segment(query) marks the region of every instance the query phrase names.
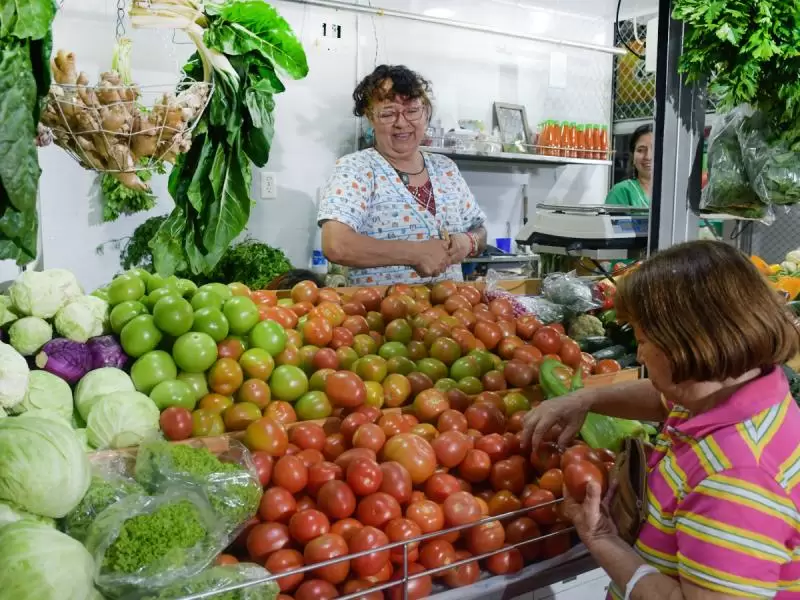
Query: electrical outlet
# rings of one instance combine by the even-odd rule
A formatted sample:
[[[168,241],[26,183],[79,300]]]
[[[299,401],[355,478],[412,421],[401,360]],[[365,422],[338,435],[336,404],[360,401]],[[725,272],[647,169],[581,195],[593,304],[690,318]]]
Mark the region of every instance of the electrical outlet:
[[[260,176],[261,178],[261,198],[266,200],[269,199],[277,199],[277,186],[275,173],[271,172],[261,172]]]

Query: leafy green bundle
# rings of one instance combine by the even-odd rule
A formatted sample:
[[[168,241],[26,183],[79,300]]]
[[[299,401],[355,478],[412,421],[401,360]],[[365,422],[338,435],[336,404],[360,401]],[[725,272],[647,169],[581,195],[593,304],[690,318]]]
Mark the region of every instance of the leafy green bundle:
[[[50,85],[49,59],[52,44],[51,25],[57,9],[54,0],[40,0],[33,2],[4,2],[0,4],[0,107],[0,222],[0,259],[11,259],[22,265],[36,259],[38,238],[37,197],[38,183],[41,171],[38,162],[36,140],[41,101],[47,93]]]
[[[296,80],[309,72],[305,53],[288,24],[272,7],[261,0],[224,0],[200,5],[193,0],[173,1],[158,8],[157,3],[135,6],[131,11],[133,25],[170,26],[184,28],[199,48],[184,68],[187,78],[198,80],[213,74],[214,89],[210,103],[194,130],[191,150],[180,157],[170,175],[169,190],[176,206],[150,243],[156,271],[164,276],[185,270],[197,274],[211,272],[233,240],[244,230],[250,215],[251,162],[260,167],[267,163],[274,130],[274,95],[286,89],[276,73],[277,68]],[[183,9],[202,10],[201,16],[187,19]],[[184,21],[181,25],[158,23],[162,19],[177,22]]]
[[[150,210],[156,206],[156,196],[149,190],[134,189],[125,185],[116,177],[109,173],[99,174],[100,186],[102,196],[103,222],[111,222],[123,215],[129,215]],[[145,183],[149,182],[152,177],[152,171],[144,170],[137,173],[139,179]],[[155,167],[155,172],[159,174],[167,173],[164,164],[160,162]]]

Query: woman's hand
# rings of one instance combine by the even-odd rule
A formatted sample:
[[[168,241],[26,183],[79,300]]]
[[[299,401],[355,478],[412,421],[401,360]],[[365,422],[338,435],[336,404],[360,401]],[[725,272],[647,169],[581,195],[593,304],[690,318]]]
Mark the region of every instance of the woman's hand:
[[[460,264],[463,260],[469,256],[472,249],[472,245],[469,237],[466,233],[450,234],[450,244],[449,251],[451,264]]]
[[[410,264],[421,277],[435,277],[444,273],[451,263],[448,244],[443,240],[434,239],[421,242],[412,242],[412,260]]]
[[[566,515],[574,525],[578,534],[585,545],[590,549],[597,540],[617,536],[617,530],[610,516],[607,505],[603,500],[601,486],[597,481],[590,481],[587,487],[586,496],[582,504],[578,503],[569,494],[565,485],[563,494],[564,510]]]
[[[581,427],[592,403],[592,389],[587,389],[576,392],[552,402],[544,402],[524,416],[522,438],[523,442],[530,448],[537,448],[549,431],[556,426],[560,426],[562,430],[557,441],[560,446],[566,446],[575,438]]]

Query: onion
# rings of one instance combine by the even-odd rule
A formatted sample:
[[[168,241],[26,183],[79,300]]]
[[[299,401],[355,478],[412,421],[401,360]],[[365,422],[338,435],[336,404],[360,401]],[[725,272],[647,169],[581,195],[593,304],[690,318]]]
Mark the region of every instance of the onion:
[[[92,367],[92,358],[90,350],[86,344],[63,338],[56,338],[46,343],[40,352],[36,355],[35,362],[36,366],[53,374],[72,384],[77,383]]]

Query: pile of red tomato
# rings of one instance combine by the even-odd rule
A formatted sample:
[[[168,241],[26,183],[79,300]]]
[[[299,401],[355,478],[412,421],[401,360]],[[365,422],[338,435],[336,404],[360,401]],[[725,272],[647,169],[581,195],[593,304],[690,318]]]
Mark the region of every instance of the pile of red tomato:
[[[468,396],[538,384],[539,366],[544,358],[556,358],[570,368],[560,371],[568,379],[570,369],[581,369],[585,376],[620,370],[616,361],[596,361],[567,336],[560,324],[545,326],[532,315],[515,316],[511,302],[501,297],[488,302],[475,286],[448,281],[429,286],[394,285],[387,290],[363,288],[341,293],[307,281],[296,284],[289,298],[278,299],[274,291],[250,291],[239,284],[230,284],[233,295],[248,294],[262,319],[245,335],[230,335],[217,343],[218,358],[206,374],[195,410],[173,407],[162,414],[162,429],[170,439],[219,435],[226,431],[241,431],[265,415],[283,423],[327,418],[339,411],[365,404],[379,408],[440,402],[442,394]],[[518,394],[507,395],[506,415],[528,407],[527,401]]]
[[[577,442],[562,454],[554,443],[546,440],[532,454],[525,450],[521,434],[525,410],[507,417],[501,394],[487,392],[452,407],[446,394],[431,388],[441,399],[416,405],[405,411],[383,411],[365,404],[341,410],[339,415],[320,423],[308,422],[285,425],[268,416],[249,426],[245,439],[253,454],[265,490],[258,513],[219,562],[255,561],[276,575],[360,552],[375,550],[363,556],[278,579],[283,599],[318,600],[363,591],[365,600],[403,599],[402,583],[380,592],[371,588],[403,577],[403,546],[386,550],[384,546],[526,508],[530,511],[406,545],[410,574],[414,575],[494,551],[491,556],[431,575],[425,574],[409,582],[408,598],[414,600],[431,595],[435,580],[451,588],[475,584],[482,568],[495,576],[517,572],[527,563],[557,556],[572,547],[570,524],[559,501],[564,486],[579,499],[592,479],[605,486],[614,455]],[[517,548],[507,547],[527,539],[536,540]],[[540,540],[535,538],[561,531],[565,533]]]

